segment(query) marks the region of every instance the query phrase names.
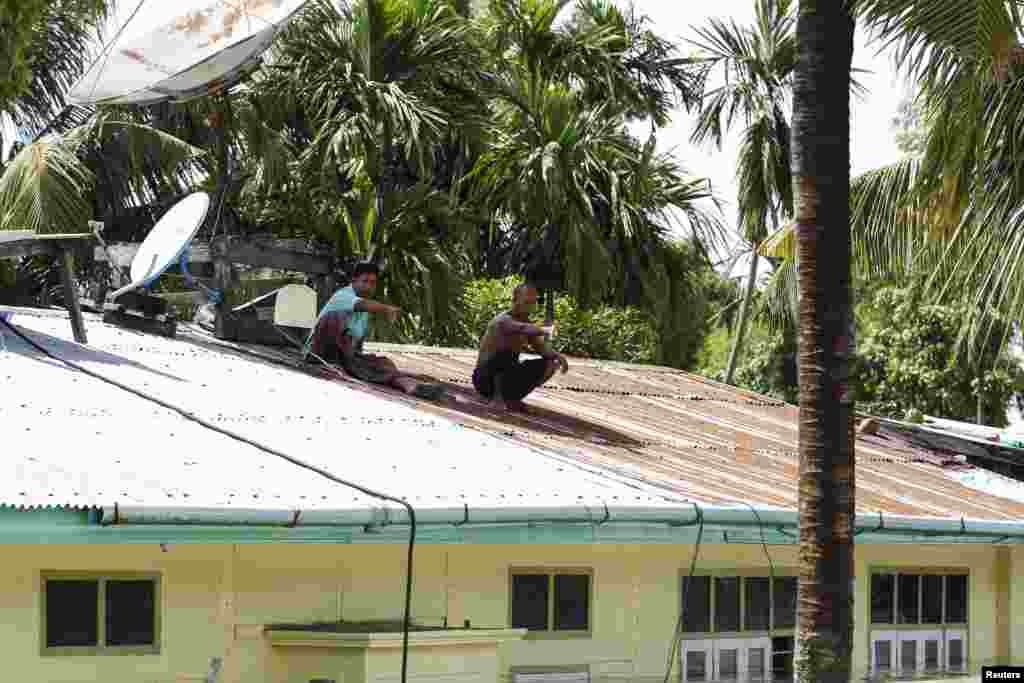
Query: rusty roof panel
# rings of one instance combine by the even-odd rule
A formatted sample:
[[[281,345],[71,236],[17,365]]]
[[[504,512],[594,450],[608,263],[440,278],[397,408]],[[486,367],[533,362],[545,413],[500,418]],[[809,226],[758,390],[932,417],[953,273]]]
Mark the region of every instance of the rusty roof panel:
[[[578,462],[637,478],[687,498],[713,504],[749,504],[796,508],[798,408],[673,369],[570,359],[571,372],[557,375],[529,398],[530,415],[498,414],[476,397],[469,383],[476,352],[448,350],[436,353],[422,347],[413,350],[381,345],[402,369],[451,383],[456,400],[444,407],[430,406],[427,410],[459,414],[464,421],[482,429],[504,432],[514,439],[555,451]],[[999,498],[961,485],[946,472],[967,467],[946,452],[924,447],[899,434],[883,428],[877,435],[857,435],[857,511],[933,517],[968,517],[982,519],[1024,518],[1024,503]]]

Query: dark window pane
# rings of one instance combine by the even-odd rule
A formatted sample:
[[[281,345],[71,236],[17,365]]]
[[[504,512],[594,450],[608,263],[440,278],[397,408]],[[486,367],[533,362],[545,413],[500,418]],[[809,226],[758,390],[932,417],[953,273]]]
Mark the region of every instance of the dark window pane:
[[[906,624],[915,624],[919,623],[919,596],[920,576],[916,575],[905,575],[901,574],[898,579],[899,613],[899,623]]]
[[[957,639],[948,641],[949,668],[957,670],[964,668],[964,644],[962,640]]]
[[[685,664],[686,668],[687,680],[692,681],[706,681],[710,680],[710,673],[707,658],[707,653],[703,651],[687,651]]]
[[[684,577],[682,587],[684,604],[683,625],[684,632],[693,633],[705,633],[711,631],[710,618],[711,595],[710,591],[711,581],[710,577],[704,576],[696,576],[694,577]]]
[[[938,640],[932,639],[925,642],[924,666],[927,671],[934,671],[940,668],[939,648],[940,644]]]
[[[873,574],[871,578],[871,622],[878,624],[893,624],[894,593],[895,577],[891,574]]]
[[[590,580],[589,575],[559,575],[554,578],[555,586],[555,630],[589,630],[589,612],[590,598],[589,594]]]
[[[725,646],[719,649],[717,653],[718,663],[718,680],[725,680],[732,679],[734,680],[738,677],[739,659],[739,652],[737,648]]]
[[[798,577],[779,577],[774,580],[773,592],[774,612],[774,628],[779,629],[794,628],[796,623],[796,614]]]
[[[740,630],[740,579],[736,577],[715,577],[715,632],[735,632]]]
[[[952,575],[946,577],[946,623],[968,623],[968,583],[966,575]]]
[[[774,637],[772,640],[772,671],[773,679],[778,680],[792,681],[794,669],[793,665],[794,645],[794,637]]]
[[[927,624],[940,624],[942,620],[942,583],[943,577],[939,575],[926,575],[922,577],[922,623]]]
[[[530,630],[548,630],[548,600],[549,576],[540,574],[522,574],[512,576],[512,593],[511,628],[526,628]]]
[[[747,651],[748,657],[747,668],[748,680],[752,682],[761,681],[765,680],[767,669],[767,655],[766,648],[762,647],[752,647]]]
[[[46,647],[91,646],[98,646],[98,617],[99,589],[98,582],[94,580],[46,580]]]
[[[745,614],[744,631],[767,631],[770,627],[770,579],[765,577],[745,578]]]
[[[917,656],[917,641],[911,640],[907,640],[900,643],[901,651],[901,662],[904,673],[910,673],[916,670]]]
[[[123,645],[151,645],[155,643],[156,611],[155,601],[156,597],[155,583],[151,580],[114,580],[106,582],[106,645],[116,646]]]
[[[879,670],[887,670],[892,668],[892,644],[890,641],[880,640],[875,642],[875,659],[876,665]]]

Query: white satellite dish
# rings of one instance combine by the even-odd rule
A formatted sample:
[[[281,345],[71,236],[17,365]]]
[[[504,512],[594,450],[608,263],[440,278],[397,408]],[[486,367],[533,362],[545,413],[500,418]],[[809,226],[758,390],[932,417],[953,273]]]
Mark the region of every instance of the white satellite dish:
[[[147,236],[137,252],[130,266],[131,283],[110,295],[112,300],[127,292],[149,286],[159,278],[167,268],[179,261],[183,253],[188,249],[193,238],[206,218],[210,203],[210,196],[203,192],[196,192],[182,199],[163,215]]]
[[[308,0],[124,0],[104,31],[107,41],[94,63],[68,94],[68,101],[77,104],[150,104],[161,101],[189,99],[231,86],[257,65],[258,58],[270,45],[276,35]]]

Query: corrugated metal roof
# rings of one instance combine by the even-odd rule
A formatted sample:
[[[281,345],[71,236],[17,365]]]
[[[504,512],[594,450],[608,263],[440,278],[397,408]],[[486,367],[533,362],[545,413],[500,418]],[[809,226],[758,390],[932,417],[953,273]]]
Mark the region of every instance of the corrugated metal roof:
[[[672,369],[577,360],[568,375],[558,375],[530,398],[533,414],[499,417],[475,400],[468,382],[476,355],[470,351],[415,349],[381,346],[402,368],[458,383],[454,389],[466,400],[457,407],[467,424],[512,432],[517,440],[554,449],[569,459],[663,487],[668,492],[713,505],[745,503],[796,508],[798,408]],[[969,468],[948,452],[925,448],[884,427],[875,435],[857,436],[857,511],[929,517],[993,519],[1019,519],[1024,517],[1024,505],[961,485],[947,474],[949,470]]]
[[[673,369],[584,360],[571,361],[570,374],[559,375],[529,398],[530,414],[498,414],[480,400],[469,384],[475,351],[371,344],[406,370],[447,382],[455,400],[440,405],[414,399],[387,388],[316,378],[251,356],[287,361],[292,356],[278,349],[237,345],[237,352],[193,328],[172,341],[89,322],[90,349],[67,342],[67,321],[19,314],[14,322],[34,331],[41,342],[61,354],[200,414],[366,486],[407,498],[419,507],[549,505],[602,501],[656,505],[667,500],[796,509],[797,408]],[[161,409],[36,356],[7,338],[13,353],[0,357],[0,386],[19,397],[0,404],[0,421],[28,427],[7,432],[3,463],[12,471],[0,477],[0,504],[145,504],[334,509],[372,502],[171,415]],[[1024,504],[968,488],[947,473],[968,468],[946,452],[925,448],[884,427],[875,435],[858,436],[857,511],[926,517],[1002,520],[1024,518]]]
[[[70,341],[66,319],[20,313],[12,321],[44,347],[87,368],[185,408],[199,416],[363,486],[407,499],[417,507],[598,504],[602,501],[657,505],[666,501],[653,486],[636,487],[603,473],[593,474],[502,437],[474,430],[439,414],[428,414],[383,395],[374,396],[349,385],[324,380],[194,340],[171,340],[112,327],[90,316],[88,348]],[[346,489],[273,456],[199,426],[167,410],[46,358],[7,332],[7,353],[0,352],[0,506],[175,506],[208,508],[341,509],[380,506],[380,502]]]

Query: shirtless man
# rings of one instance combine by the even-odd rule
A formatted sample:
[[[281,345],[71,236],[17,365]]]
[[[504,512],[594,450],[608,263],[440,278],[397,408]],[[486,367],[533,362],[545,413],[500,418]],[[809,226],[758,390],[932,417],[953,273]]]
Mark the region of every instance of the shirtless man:
[[[495,317],[489,324],[481,341],[477,364],[473,374],[473,384],[478,393],[500,409],[525,411],[522,400],[534,390],[550,379],[560,367],[563,374],[568,371],[568,364],[564,356],[547,348],[545,341],[548,331],[529,322],[530,316],[537,303],[538,291],[532,284],[521,284],[514,289],[512,309]],[[522,351],[532,351],[540,354],[541,358],[519,362],[519,356]]]

